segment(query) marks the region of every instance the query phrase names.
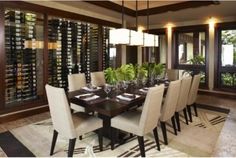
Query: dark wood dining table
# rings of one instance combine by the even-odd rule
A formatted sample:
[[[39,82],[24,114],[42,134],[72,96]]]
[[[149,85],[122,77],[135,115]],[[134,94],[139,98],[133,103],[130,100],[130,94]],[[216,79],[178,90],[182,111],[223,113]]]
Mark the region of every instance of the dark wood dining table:
[[[100,117],[103,121],[103,136],[108,137],[106,138],[111,138],[111,128],[110,124],[112,118],[123,113],[136,106],[141,106],[145,100],[146,94],[146,93],[140,91],[140,87],[133,86],[129,86],[129,87],[125,92],[127,93],[139,95],[140,97],[137,98],[130,101],[120,100],[122,99],[117,99],[116,95],[117,96],[124,93],[124,92],[120,90],[114,89],[109,93],[109,99],[106,99],[107,94],[105,92],[102,86],[100,90],[89,91],[82,89],[76,91],[68,92],[68,98],[70,102],[83,107],[88,111],[90,111],[97,112],[99,119]],[[75,96],[87,93],[94,93],[94,94],[99,96],[99,98],[90,101],[86,101]]]
[[[109,99],[106,99],[106,94],[103,89],[102,87],[100,90],[92,91],[93,92],[82,89],[76,91],[68,92],[68,98],[70,102],[83,107],[87,110],[97,112],[99,119],[100,117],[103,121],[103,136],[108,137],[106,138],[111,138],[110,130],[111,130],[110,122],[112,118],[125,112],[131,108],[137,106],[141,106],[143,103],[145,99],[146,93],[140,92],[139,89],[133,88],[129,88],[125,91],[128,93],[136,94],[141,96],[137,98],[130,101],[120,100],[122,99],[117,99],[116,96],[121,94],[125,92],[124,91],[116,90],[112,90],[109,94]],[[80,99],[75,96],[79,95],[87,93],[94,93],[94,94],[99,96],[99,98],[90,101],[86,101],[82,99]]]

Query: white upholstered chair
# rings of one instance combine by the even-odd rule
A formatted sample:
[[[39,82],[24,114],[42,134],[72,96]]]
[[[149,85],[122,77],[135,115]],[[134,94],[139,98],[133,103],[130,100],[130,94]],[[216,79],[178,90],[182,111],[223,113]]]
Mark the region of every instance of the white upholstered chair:
[[[81,88],[86,86],[86,80],[85,75],[84,73],[80,73],[78,74],[72,74],[68,75],[68,86],[69,92],[81,89]],[[85,111],[84,107],[71,103],[71,109],[72,109],[76,111],[80,111],[85,112]]]
[[[179,116],[179,112],[183,111],[184,113],[185,118],[186,122],[186,124],[188,124],[188,120],[186,106],[187,108],[188,95],[190,90],[192,79],[192,77],[190,76],[186,77],[183,77],[181,81],[180,93],[179,96],[176,108],[175,115],[177,125],[178,129],[178,131],[181,131]]]
[[[103,124],[102,120],[93,116],[90,116],[85,113],[79,112],[80,113],[71,114],[71,113],[68,102],[65,92],[63,88],[57,88],[49,85],[45,85],[47,95],[50,113],[54,130],[53,135],[52,143],[50,153],[50,155],[52,155],[54,150],[58,134],[59,134],[65,138],[69,138],[68,157],[72,157],[76,140],[77,137],[83,134],[99,129],[103,126]],[[99,131],[99,142],[100,150],[102,150],[102,134],[100,129]]]
[[[198,75],[194,75],[190,90],[188,98],[187,107],[188,112],[190,120],[191,123],[192,121],[191,106],[193,106],[194,107],[195,115],[198,116],[197,111],[196,102],[195,104],[197,97],[197,95],[199,87],[201,77],[199,73]]]
[[[164,141],[164,142],[167,146],[168,143],[166,127],[166,121],[170,120],[171,119],[174,130],[175,135],[177,135],[177,132],[175,124],[175,118],[174,116],[176,107],[178,100],[181,83],[181,80],[176,80],[178,81],[171,81],[168,88],[166,96],[164,100],[164,102],[162,106],[161,113],[160,122],[163,135]]]
[[[143,157],[145,157],[144,141],[143,136],[148,133],[153,132],[157,146],[157,149],[160,150],[159,140],[157,130],[157,125],[160,115],[161,104],[162,102],[164,90],[164,85],[161,85],[157,87],[150,88],[147,94],[143,107],[142,111],[138,110],[130,111],[127,112],[117,116],[111,119],[111,127],[118,129],[137,135],[142,158]],[[112,138],[111,148],[114,149],[114,143]]]
[[[167,76],[169,81],[174,81],[179,79],[179,70],[175,69],[168,69],[166,70]]]
[[[91,84],[94,86],[104,86],[106,82],[105,80],[105,76],[103,71],[98,71],[100,72],[92,72],[91,75]]]

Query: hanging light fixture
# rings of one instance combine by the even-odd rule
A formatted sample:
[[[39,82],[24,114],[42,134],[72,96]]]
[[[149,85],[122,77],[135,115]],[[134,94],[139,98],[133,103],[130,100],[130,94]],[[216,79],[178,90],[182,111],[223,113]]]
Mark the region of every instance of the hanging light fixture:
[[[136,0],[136,31],[132,30],[130,30],[130,45],[136,46],[140,46],[143,45],[143,32],[140,32],[137,30],[138,26],[138,11],[137,13],[138,7],[138,1]]]
[[[129,44],[130,42],[130,30],[126,29],[124,26],[124,0],[122,0],[122,28],[110,30],[109,32],[110,34],[110,43],[113,44]]]
[[[157,35],[149,34],[149,0],[147,0],[147,33],[144,33],[143,38],[143,46],[146,47],[154,47],[158,46],[158,37]]]

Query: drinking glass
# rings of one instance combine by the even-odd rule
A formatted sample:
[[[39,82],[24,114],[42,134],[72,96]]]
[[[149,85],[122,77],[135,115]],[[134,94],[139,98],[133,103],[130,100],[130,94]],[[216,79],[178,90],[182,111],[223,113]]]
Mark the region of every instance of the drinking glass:
[[[124,90],[125,93],[126,91],[126,90],[128,87],[128,82],[127,81],[123,81],[122,86]]]
[[[105,84],[104,89],[104,90],[106,94],[106,99],[109,99],[108,94],[109,94],[111,90],[111,86],[107,84]]]

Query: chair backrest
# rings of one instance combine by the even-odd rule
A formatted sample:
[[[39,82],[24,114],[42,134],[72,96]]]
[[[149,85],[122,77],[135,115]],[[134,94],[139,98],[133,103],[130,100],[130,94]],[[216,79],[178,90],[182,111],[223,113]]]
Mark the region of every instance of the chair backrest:
[[[106,82],[105,80],[105,76],[103,71],[99,71],[101,72],[92,72],[91,75],[91,84],[95,86],[104,86]]]
[[[45,86],[46,90],[47,96],[50,112],[51,117],[54,129],[60,134],[67,138],[71,139],[76,137],[77,136],[75,131],[74,124],[73,124],[71,112],[69,106],[65,92],[63,88],[58,88],[48,85]]]
[[[188,103],[186,104],[191,105],[194,103],[195,103],[196,99],[197,99],[197,95],[200,82],[201,77],[199,73],[198,75],[194,75],[190,90],[189,94]]]
[[[174,81],[170,82],[167,92],[164,102],[163,106],[162,107],[160,120],[164,122],[168,120],[174,115],[176,107],[178,100],[180,89],[181,84],[181,80],[176,80],[178,81]]]
[[[180,79],[179,78],[179,70],[173,69],[167,69],[166,71],[168,79],[168,80],[173,81]]]
[[[86,80],[85,75],[84,73],[81,73],[77,74],[72,74],[68,75],[68,87],[69,91],[73,91],[81,89],[81,88],[86,86]]]
[[[180,93],[179,95],[178,102],[176,108],[176,112],[178,112],[182,110],[187,106],[188,96],[190,90],[192,79],[192,77],[190,76],[188,77],[183,77],[181,81]]]
[[[139,124],[139,130],[143,135],[150,132],[151,131],[156,127],[160,116],[161,105],[163,97],[164,89],[164,85],[161,85],[156,87],[150,88],[148,92],[144,103],[142,112]]]

